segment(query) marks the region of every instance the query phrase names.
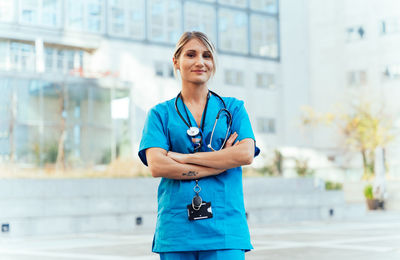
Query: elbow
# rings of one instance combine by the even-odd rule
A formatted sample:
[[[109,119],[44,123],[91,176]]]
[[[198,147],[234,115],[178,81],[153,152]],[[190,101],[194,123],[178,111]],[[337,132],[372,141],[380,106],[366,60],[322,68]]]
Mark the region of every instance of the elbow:
[[[149,169],[152,176],[152,177],[156,178],[161,177],[161,173],[159,167],[157,167],[157,166],[153,164],[149,164]]]
[[[241,157],[241,165],[248,165],[252,164],[254,158],[253,153],[245,152],[247,153],[244,153]]]
[[[244,145],[243,143],[242,155],[241,157],[243,161],[243,164],[241,165],[248,165],[252,164],[254,157],[254,155],[255,145],[253,140],[249,141],[247,139]]]
[[[253,158],[254,158],[252,154],[248,155],[244,158],[244,164],[242,165],[248,165],[252,164],[253,160]]]

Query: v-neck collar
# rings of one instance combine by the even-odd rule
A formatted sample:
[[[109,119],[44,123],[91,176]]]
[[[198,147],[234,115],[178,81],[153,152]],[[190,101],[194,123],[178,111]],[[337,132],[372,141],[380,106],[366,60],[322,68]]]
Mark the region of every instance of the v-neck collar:
[[[186,114],[190,122],[188,122],[190,126],[194,126],[192,124],[192,120],[197,128],[202,129],[200,130],[204,131],[205,119],[207,113],[208,103],[212,95],[210,92],[211,91],[208,91],[207,96],[206,104],[204,108],[203,109],[202,115],[200,123],[200,127],[197,123],[192,113],[185,103],[184,102],[184,101],[181,94],[177,97],[180,97],[181,101],[182,104],[185,111],[185,116]]]

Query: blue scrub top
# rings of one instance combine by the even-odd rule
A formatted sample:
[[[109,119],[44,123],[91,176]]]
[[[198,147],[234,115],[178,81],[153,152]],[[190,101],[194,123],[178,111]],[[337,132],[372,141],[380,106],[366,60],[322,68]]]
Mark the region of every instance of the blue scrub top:
[[[164,252],[233,249],[242,249],[247,251],[253,249],[251,242],[246,218],[243,198],[242,171],[241,167],[237,167],[228,170],[218,175],[203,178],[198,181],[201,188],[200,195],[204,201],[211,202],[213,218],[193,221],[188,221],[187,205],[191,203],[194,193],[193,188],[195,184],[195,180],[177,180],[162,178],[158,188],[158,215],[152,250],[157,253]],[[139,156],[143,163],[147,165],[145,150],[152,147],[158,147],[170,151],[181,153],[193,153],[193,147],[192,143],[186,132],[188,128],[179,116],[175,108],[175,98],[154,106],[148,113],[143,132],[139,150]],[[230,133],[237,132],[239,141],[248,138],[255,139],[249,118],[244,106],[243,101],[228,97],[222,97],[233,118]],[[211,94],[209,101],[204,124],[203,136],[208,144],[218,111],[224,107],[220,99]],[[212,147],[217,150],[221,147],[228,127],[226,117],[224,116],[219,119],[214,133]],[[187,121],[183,102],[179,98],[178,103],[179,110]],[[194,117],[186,106],[192,124],[197,126]],[[202,152],[213,152],[204,144],[201,149]],[[256,146],[254,156],[258,155],[260,151]]]

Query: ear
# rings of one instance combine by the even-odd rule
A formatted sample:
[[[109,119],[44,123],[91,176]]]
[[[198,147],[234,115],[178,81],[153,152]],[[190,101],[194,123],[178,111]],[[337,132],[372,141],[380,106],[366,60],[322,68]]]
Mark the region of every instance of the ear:
[[[173,65],[176,70],[177,70],[181,69],[179,67],[178,61],[179,60],[175,59],[175,57],[172,58],[173,62]]]

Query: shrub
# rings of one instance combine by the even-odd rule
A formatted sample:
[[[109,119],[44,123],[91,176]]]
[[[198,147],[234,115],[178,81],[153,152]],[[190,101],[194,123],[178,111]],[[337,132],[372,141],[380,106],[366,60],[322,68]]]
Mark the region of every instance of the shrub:
[[[325,184],[325,189],[328,190],[342,190],[343,186],[341,183],[332,182],[330,181],[326,181]]]
[[[373,186],[370,184],[368,184],[364,189],[364,195],[366,198],[367,199],[372,199],[374,198],[373,193]]]

